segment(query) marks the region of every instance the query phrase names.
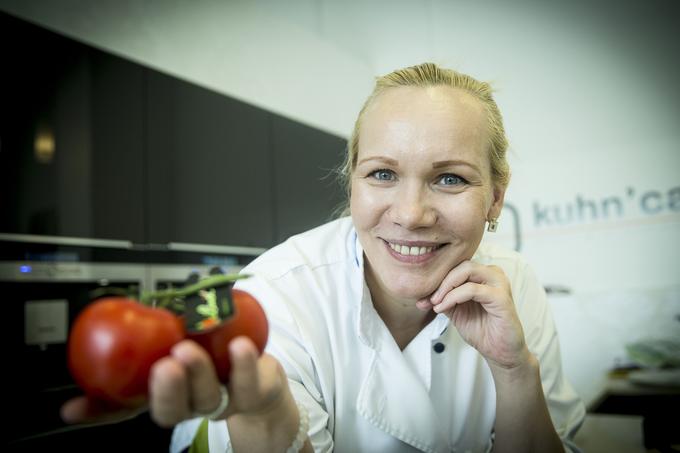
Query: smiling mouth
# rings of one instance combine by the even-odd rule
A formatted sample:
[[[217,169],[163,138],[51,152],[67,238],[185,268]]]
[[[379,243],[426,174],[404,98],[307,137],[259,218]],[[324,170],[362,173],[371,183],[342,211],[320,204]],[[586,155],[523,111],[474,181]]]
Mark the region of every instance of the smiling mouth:
[[[412,245],[412,246],[394,243],[393,242],[385,241],[390,248],[397,254],[405,257],[412,256],[416,257],[425,256],[440,248],[444,246],[445,244],[432,245],[428,246],[424,246]]]

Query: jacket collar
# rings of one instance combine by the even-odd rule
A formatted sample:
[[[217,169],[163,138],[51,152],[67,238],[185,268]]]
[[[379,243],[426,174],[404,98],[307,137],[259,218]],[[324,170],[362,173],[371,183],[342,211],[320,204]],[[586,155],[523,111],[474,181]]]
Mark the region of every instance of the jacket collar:
[[[452,451],[446,436],[440,425],[426,386],[408,365],[404,356],[373,306],[369,290],[365,282],[363,251],[354,228],[348,238],[348,249],[353,255],[354,271],[350,282],[356,299],[359,303],[356,329],[361,342],[372,351],[371,362],[362,383],[356,402],[356,408],[359,414],[377,428],[422,451],[431,452]],[[448,325],[448,317],[439,314],[422,332],[433,339],[441,335]]]
[[[373,349],[368,371],[364,377],[356,402],[357,412],[375,427],[422,451],[431,452],[451,451],[447,436],[442,428],[425,384],[409,366],[387,328],[382,323],[382,329],[377,329],[378,322],[372,322],[363,333],[367,341],[366,345]],[[374,319],[379,319],[376,312]],[[366,316],[365,323],[369,322]]]

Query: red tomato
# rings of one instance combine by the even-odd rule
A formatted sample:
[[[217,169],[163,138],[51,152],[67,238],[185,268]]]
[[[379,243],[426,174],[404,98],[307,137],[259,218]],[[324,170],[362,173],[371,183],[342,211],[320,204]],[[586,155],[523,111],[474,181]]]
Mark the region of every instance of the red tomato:
[[[229,355],[228,344],[233,338],[243,335],[249,337],[256,345],[261,354],[264,350],[268,336],[268,323],[264,311],[256,299],[248,293],[234,288],[232,292],[234,304],[234,312],[232,316],[222,321],[218,325],[199,332],[188,332],[186,337],[195,341],[208,351],[214,363],[219,379],[223,382],[227,382],[229,378],[231,365]]]
[[[77,383],[90,397],[118,405],[131,407],[140,406],[146,401],[150,368],[155,361],[169,354],[171,348],[185,337],[183,320],[165,309],[148,307],[136,301],[120,297],[109,297],[95,301],[84,309],[75,320],[70,333],[68,348],[68,365],[73,377]]]

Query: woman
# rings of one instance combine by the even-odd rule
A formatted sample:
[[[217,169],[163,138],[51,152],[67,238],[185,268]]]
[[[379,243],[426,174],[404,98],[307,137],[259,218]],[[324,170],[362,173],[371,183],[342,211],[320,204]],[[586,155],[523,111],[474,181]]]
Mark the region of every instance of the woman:
[[[356,122],[344,169],[350,215],[292,238],[261,256],[244,270],[255,276],[238,283],[264,304],[272,328],[267,353],[258,359],[252,342],[241,337],[230,344],[234,371],[228,389],[221,390],[208,356],[195,344],[187,341],[175,346],[172,355],[155,364],[150,382],[152,416],[160,425],[171,426],[202,413],[213,420],[195,438],[196,420],[177,426],[172,449],[181,449],[207,435],[211,451],[222,451],[232,445],[234,451],[486,451],[559,451],[576,448],[569,442],[584,417],[584,408],[562,374],[557,337],[544,294],[533,273],[517,254],[480,243],[485,225],[495,231],[509,177],[505,154],[507,145],[501,117],[487,84],[429,63],[393,72],[379,79]]]

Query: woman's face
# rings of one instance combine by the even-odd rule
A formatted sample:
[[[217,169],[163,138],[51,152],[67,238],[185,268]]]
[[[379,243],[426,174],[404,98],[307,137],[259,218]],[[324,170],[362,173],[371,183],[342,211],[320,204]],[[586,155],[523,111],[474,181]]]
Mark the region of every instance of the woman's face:
[[[505,189],[494,189],[489,162],[486,112],[481,102],[465,92],[447,87],[400,87],[389,89],[380,95],[365,112],[361,126],[357,164],[352,176],[350,205],[352,218],[365,253],[367,278],[371,290],[393,299],[417,299],[428,296],[436,289],[449,271],[461,262],[472,257],[481,240],[486,219],[499,216]]]

